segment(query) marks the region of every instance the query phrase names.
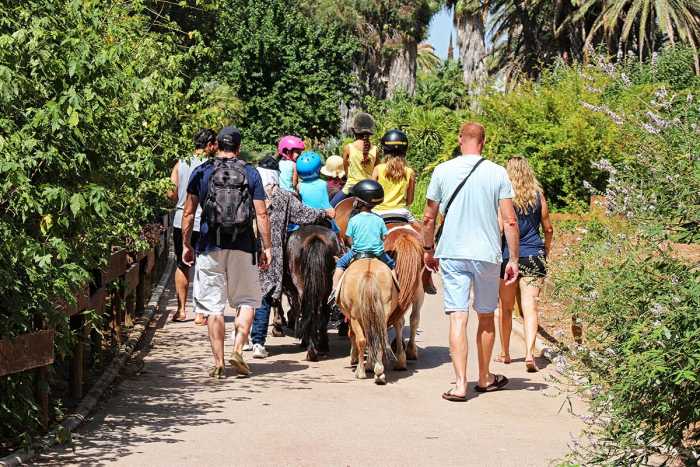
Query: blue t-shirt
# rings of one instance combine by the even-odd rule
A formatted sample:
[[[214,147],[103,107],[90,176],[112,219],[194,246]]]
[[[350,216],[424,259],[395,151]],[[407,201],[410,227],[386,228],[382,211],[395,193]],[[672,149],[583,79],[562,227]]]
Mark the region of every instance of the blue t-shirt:
[[[353,216],[350,220],[347,228],[346,235],[352,239],[352,250],[355,252],[368,252],[380,257],[384,252],[384,239],[387,235],[388,231],[383,219],[374,213],[362,212]]]
[[[208,192],[209,182],[214,170],[214,160],[209,160],[196,168],[190,177],[187,188],[187,192],[198,197],[200,205],[202,208]],[[251,227],[248,233],[239,235],[234,241],[226,236],[222,234],[220,248],[224,249],[237,250],[252,253],[256,252],[255,238],[251,221]],[[245,168],[249,191],[253,200],[265,200],[266,198],[262,181],[258,171],[252,166],[247,164]],[[204,253],[210,250],[217,248],[215,238],[209,238],[209,230],[205,212],[202,212],[199,241],[195,248],[198,253]]]
[[[296,165],[293,161],[284,159],[279,161],[279,167],[280,173],[279,186],[284,189],[288,191],[294,192],[295,190],[293,183],[293,176]]]
[[[315,209],[330,209],[331,205],[329,200],[326,181],[319,179],[311,181],[301,181],[299,184],[299,193],[304,204]]]

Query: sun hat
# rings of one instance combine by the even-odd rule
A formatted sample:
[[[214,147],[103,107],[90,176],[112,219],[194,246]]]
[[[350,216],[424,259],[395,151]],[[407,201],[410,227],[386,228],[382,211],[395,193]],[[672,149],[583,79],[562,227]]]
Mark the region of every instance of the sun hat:
[[[321,168],[321,172],[323,175],[328,177],[343,178],[345,175],[343,158],[339,156],[330,156],[326,161],[325,165]]]

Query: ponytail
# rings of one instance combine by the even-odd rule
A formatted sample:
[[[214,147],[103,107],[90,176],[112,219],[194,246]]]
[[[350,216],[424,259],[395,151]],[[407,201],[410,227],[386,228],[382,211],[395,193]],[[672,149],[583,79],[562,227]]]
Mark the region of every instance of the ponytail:
[[[363,142],[363,159],[362,164],[366,163],[368,160],[369,153],[371,148],[370,135],[369,133],[364,133],[361,137],[361,138]]]

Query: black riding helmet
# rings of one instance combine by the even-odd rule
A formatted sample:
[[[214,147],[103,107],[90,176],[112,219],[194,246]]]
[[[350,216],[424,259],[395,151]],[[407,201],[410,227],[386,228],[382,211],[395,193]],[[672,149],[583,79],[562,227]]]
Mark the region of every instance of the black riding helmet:
[[[405,133],[397,129],[392,129],[385,133],[381,140],[382,149],[385,154],[406,154],[408,147],[408,138]]]
[[[372,179],[365,179],[354,185],[351,190],[351,195],[357,198],[363,202],[371,206],[374,206],[382,203],[384,199],[384,191],[382,186],[376,181]]]

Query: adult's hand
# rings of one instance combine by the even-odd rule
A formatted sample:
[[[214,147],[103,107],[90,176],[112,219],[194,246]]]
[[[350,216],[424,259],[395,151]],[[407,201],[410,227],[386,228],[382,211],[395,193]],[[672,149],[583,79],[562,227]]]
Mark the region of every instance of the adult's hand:
[[[259,268],[263,270],[267,270],[270,267],[272,256],[271,248],[264,248],[261,253],[259,264]]]
[[[194,264],[194,255],[193,248],[189,245],[183,245],[183,247],[182,260],[184,264],[190,267]]]
[[[439,260],[434,257],[434,253],[435,252],[431,251],[429,252],[425,252],[424,255],[424,262],[428,270],[429,270],[433,272],[438,272],[439,270]]]
[[[507,264],[505,270],[504,279],[506,285],[512,285],[518,279],[519,273],[518,260],[510,260]]]

